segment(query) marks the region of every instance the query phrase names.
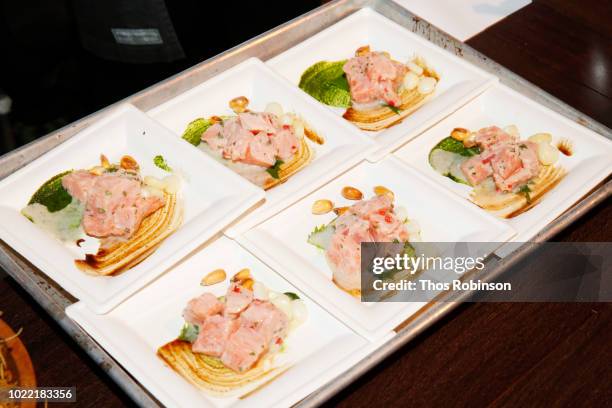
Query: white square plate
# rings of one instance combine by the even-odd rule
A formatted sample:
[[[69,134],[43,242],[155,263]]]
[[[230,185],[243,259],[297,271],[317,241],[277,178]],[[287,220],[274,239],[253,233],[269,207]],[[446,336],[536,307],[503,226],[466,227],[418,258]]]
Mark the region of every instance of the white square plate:
[[[282,184],[274,187],[266,192],[266,203],[253,213],[272,215],[278,211],[280,205],[285,199],[296,200],[364,159],[375,147],[371,140],[349,124],[337,121],[334,115],[297,89],[288,84],[258,59],[252,58],[151,110],[148,114],[179,136],[183,134],[187,124],[196,118],[217,115],[233,114],[228,105],[230,100],[238,96],[245,96],[250,100],[249,109],[256,111],[263,111],[269,102],[279,102],[285,111],[298,113],[326,142],[321,145],[306,141],[314,152],[314,160]],[[248,217],[241,224],[241,229],[248,227]],[[227,233],[233,236],[231,228]]]
[[[503,85],[499,85],[488,90],[476,99],[439,123],[393,154],[412,166],[437,183],[467,200],[472,187],[456,183],[432,169],[428,161],[429,152],[438,142],[449,135],[451,130],[458,127],[474,130],[493,125],[501,127],[516,125],[523,139],[537,132],[552,133],[554,145],[560,140],[566,138],[573,142],[574,154],[568,158],[561,153],[558,164],[567,170],[567,175],[554,189],[548,192],[536,206],[514,218],[504,221],[518,232],[513,242],[526,242],[535,236],[539,231],[569,208],[612,172],[612,142],[605,138],[536,103]],[[495,253],[504,257],[515,245],[505,245]],[[481,212],[485,211],[470,203]]]
[[[0,237],[47,275],[75,297],[83,301],[96,312],[105,313],[152,280],[216,233],[263,198],[263,192],[212,159],[202,158],[200,154],[178,140],[167,130],[130,105],[122,105],[104,118],[0,182]],[[66,170],[88,168],[99,164],[99,154],[105,154],[111,162],[117,162],[122,155],[128,154],[135,158],[141,167],[142,174],[163,177],[166,173],[153,164],[153,158],[161,153],[172,168],[181,172],[184,178],[181,193],[184,210],[183,225],[163,242],[155,252],[135,267],[116,276],[108,277],[90,276],[77,269],[73,261],[81,256],[76,245],[64,244],[28,220],[20,212],[40,185],[55,175]]]
[[[409,218],[416,220],[420,226],[422,242],[503,242],[514,236],[514,231],[503,223],[488,214],[483,214],[428,180],[419,173],[391,156],[377,163],[364,162],[275,216],[263,222],[237,238],[240,243],[306,293],[323,307],[355,330],[372,340],[386,334],[420,308],[424,303],[392,302],[362,303],[337,287],[332,281],[332,273],[326,262],[323,252],[306,242],[314,227],[330,222],[335,217],[333,213],[322,215],[313,215],[311,209],[313,202],[319,199],[331,199],[337,207],[355,203],[342,198],[341,189],[346,186],[357,187],[367,199],[373,196],[373,186],[383,185],[395,193],[395,205],[405,207]]]
[[[294,84],[298,85],[302,74],[308,67],[319,61],[336,61],[352,57],[356,49],[364,45],[369,45],[373,50],[388,51],[395,60],[406,62],[416,55],[422,56],[438,73],[441,78],[433,97],[419,109],[398,124],[380,132],[362,132],[374,138],[379,148],[369,159],[376,162],[387,153],[399,147],[431,125],[472,99],[496,81],[496,78],[475,67],[368,8],[364,8],[267,62],[274,69]],[[327,107],[335,112],[338,119],[342,120],[343,109]]]
[[[80,325],[148,390],[167,407],[268,406],[290,406],[338,375],[356,362],[354,357],[363,358],[366,351],[370,351],[368,342],[341,323],[233,241],[222,237],[180,264],[149,286],[136,294],[107,315],[96,315],[80,302],[67,308],[66,313]],[[292,366],[260,390],[243,399],[236,397],[224,398],[212,397],[198,389],[167,366],[155,353],[159,347],[176,338],[183,323],[182,311],[190,299],[209,290],[220,296],[227,290],[229,281],[207,287],[200,286],[200,281],[209,271],[223,267],[229,276],[247,266],[255,278],[273,290],[281,292],[290,291],[298,294],[305,302],[309,315],[307,321],[290,333],[286,340],[286,351],[279,355]],[[245,389],[239,395],[247,393],[250,389]]]

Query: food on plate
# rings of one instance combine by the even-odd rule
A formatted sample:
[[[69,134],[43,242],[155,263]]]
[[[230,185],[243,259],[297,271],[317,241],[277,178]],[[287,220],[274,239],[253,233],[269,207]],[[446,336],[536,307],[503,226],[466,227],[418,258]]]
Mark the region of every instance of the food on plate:
[[[390,189],[383,186],[376,186],[374,190],[376,195],[369,199],[361,199],[350,206],[335,208],[336,217],[326,224],[315,227],[308,237],[308,243],[324,251],[326,260],[333,274],[333,280],[335,284],[353,296],[361,296],[361,242],[386,242],[402,244],[401,251],[408,254],[414,254],[414,249],[410,243],[421,240],[418,224],[414,221],[409,219],[404,208],[394,206],[394,196]],[[351,186],[350,189],[360,191]]]
[[[92,168],[66,171],[55,176],[43,184],[33,195],[28,204],[21,212],[31,221],[63,242],[75,244],[85,250],[85,259],[75,259],[76,266],[85,272],[96,275],[113,275],[128,269],[145,259],[171,234],[182,224],[182,207],[179,200],[180,178],[172,173],[161,180],[151,176],[142,177],[138,163],[130,156],[123,156],[118,164],[111,164],[105,156],[101,154],[101,164]],[[162,162],[169,168],[161,156],[154,158],[155,164]]]
[[[521,140],[518,128],[512,125],[502,129],[496,126],[487,127],[474,132],[461,128],[455,128],[448,137],[439,142],[429,153],[429,162],[434,170],[456,182],[473,187],[470,198],[477,205],[503,218],[511,218],[518,215],[536,205],[543,195],[557,185],[566,174],[563,168],[555,165],[559,159],[559,150],[552,143],[552,136],[548,133],[537,133],[525,140]]]
[[[364,130],[377,131],[387,128],[401,121],[425,103],[433,94],[440,79],[439,75],[419,56],[405,63],[393,60],[387,51],[371,51],[369,46],[359,47],[353,58],[333,62],[321,61],[308,68],[301,76],[299,87],[320,102],[333,107],[347,108],[343,117]]]
[[[216,296],[210,292],[206,292],[190,300],[183,312],[184,323],[178,338],[159,348],[157,354],[175,371],[200,388],[220,396],[226,396],[233,391],[253,383],[276,376],[283,372],[283,367],[276,364],[275,357],[285,351],[285,342],[291,331],[307,319],[307,310],[302,300],[293,292],[281,293],[272,291],[261,282],[254,280],[248,269],[244,269],[233,277],[224,296]]]
[[[285,112],[282,106],[275,102],[269,103],[264,111],[256,112],[248,109],[249,101],[246,97],[241,96],[231,100],[229,104],[235,114],[227,116],[213,116],[207,119],[201,118],[192,121],[183,133],[184,139],[260,187],[267,189],[285,181],[308,164],[314,157],[306,138],[317,144],[323,144],[324,140],[311,129],[300,116],[291,112]]]

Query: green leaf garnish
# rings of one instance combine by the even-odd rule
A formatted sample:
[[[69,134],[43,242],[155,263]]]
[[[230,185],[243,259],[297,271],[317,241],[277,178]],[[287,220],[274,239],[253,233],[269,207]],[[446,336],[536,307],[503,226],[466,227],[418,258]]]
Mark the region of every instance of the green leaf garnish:
[[[199,326],[186,322],[185,322],[181,329],[178,339],[181,340],[189,342],[194,342],[196,339],[199,333]]]
[[[284,162],[281,160],[277,159],[274,165],[266,170],[273,178],[278,179],[279,179],[279,173],[280,167]]]
[[[212,125],[211,121],[203,118],[198,118],[189,123],[187,127],[183,133],[182,138],[193,145],[197,147],[201,142],[201,137],[204,132]]]
[[[401,113],[401,109],[398,108],[398,107],[391,105],[387,103],[386,103],[382,105],[388,108],[394,112],[394,113],[399,115]]]
[[[528,205],[529,204],[531,203],[531,198],[530,194],[532,191],[527,184],[525,184],[519,188],[518,193],[523,194],[524,194]]]
[[[163,170],[164,170],[168,172],[172,172],[172,170],[168,165],[166,161],[163,156],[159,155],[158,155],[154,157],[153,161],[155,165],[156,166]]]
[[[480,154],[480,148],[476,146],[468,148],[460,141],[459,141],[449,136],[439,142],[432,150],[439,149],[459,154],[463,156],[470,157],[475,155]]]
[[[292,300],[296,300],[301,298],[296,294],[292,292],[285,292],[284,294],[290,298]]]
[[[28,204],[29,205],[37,203],[46,206],[49,212],[57,212],[69,205],[72,201],[72,197],[62,185],[62,180],[64,176],[72,172],[72,170],[68,170],[53,177],[44,183],[32,196]]]

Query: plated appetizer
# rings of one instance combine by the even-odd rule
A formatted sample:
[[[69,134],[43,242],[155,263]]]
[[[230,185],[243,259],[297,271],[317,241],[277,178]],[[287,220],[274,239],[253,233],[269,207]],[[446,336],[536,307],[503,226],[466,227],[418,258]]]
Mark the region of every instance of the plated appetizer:
[[[279,103],[269,103],[263,112],[255,112],[248,109],[249,102],[246,97],[242,96],[231,100],[229,104],[235,115],[227,116],[213,116],[207,119],[199,118],[191,122],[183,133],[183,138],[239,174],[262,188],[267,189],[285,181],[309,163],[314,156],[306,140],[307,138],[318,144],[324,144],[323,139],[310,129],[303,119],[291,112],[285,112]]]
[[[96,275],[112,275],[127,270],[149,256],[161,243],[181,225],[183,212],[179,198],[180,178],[172,174],[162,180],[150,176],[142,177],[138,163],[130,156],[123,156],[118,164],[111,163],[101,154],[101,164],[88,169],[70,170],[57,175],[43,184],[34,194],[21,212],[28,219],[66,244],[78,247],[85,252],[85,259],[75,259],[76,266],[84,272]],[[171,170],[159,155],[154,160],[158,166]]]
[[[326,260],[333,274],[333,282],[339,287],[353,296],[361,296],[361,242],[385,242],[403,244],[401,251],[408,254],[414,254],[414,249],[409,243],[420,240],[419,228],[415,221],[409,220],[405,208],[393,206],[394,194],[382,185],[374,188],[375,196],[369,199],[363,199],[363,194],[354,187],[344,187],[341,193],[345,199],[358,201],[351,206],[334,208],[333,203],[329,200],[319,200],[314,203],[312,210],[314,214],[324,214],[333,210],[337,217],[326,224],[316,227],[307,238],[309,243],[324,251]]]
[[[379,131],[398,123],[420,107],[432,96],[440,78],[432,68],[428,67],[423,58],[416,57],[405,64],[392,59],[388,52],[380,51],[371,51],[369,46],[359,47],[353,58],[333,62],[321,61],[308,68],[301,76],[299,87],[314,98],[327,105],[347,109],[343,117],[364,130]]]
[[[429,162],[434,170],[456,182],[473,187],[469,198],[477,205],[503,218],[512,218],[532,208],[544,195],[558,184],[566,174],[563,168],[555,165],[559,158],[559,149],[552,145],[552,136],[547,133],[537,133],[522,141],[518,129],[513,125],[502,129],[496,126],[487,127],[474,132],[461,128],[455,128],[448,137],[439,142],[429,153]],[[564,154],[571,155],[571,144],[564,142],[559,145]]]
[[[304,322],[307,317],[307,310],[304,304],[295,293],[288,292],[283,294],[268,289],[264,284],[253,279],[249,270],[245,268],[236,274],[232,279],[225,295],[218,297],[208,291],[190,300],[183,312],[185,323],[177,339],[159,348],[157,354],[175,371],[198,387],[219,396],[230,396],[232,392],[251,384],[276,377],[287,369],[286,365],[277,365],[274,358],[285,351],[285,340],[292,330]],[[212,272],[202,280],[204,285],[214,284],[225,280],[225,272],[220,269]]]

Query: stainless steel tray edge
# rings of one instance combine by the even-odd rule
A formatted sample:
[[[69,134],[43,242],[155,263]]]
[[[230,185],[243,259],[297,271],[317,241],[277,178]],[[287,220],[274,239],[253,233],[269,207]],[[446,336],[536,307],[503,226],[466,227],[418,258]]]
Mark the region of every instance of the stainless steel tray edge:
[[[469,47],[451,37],[389,0],[336,0],[282,25],[223,53],[75,122],[40,139],[0,157],[0,178],[5,177],[54,147],[105,115],[121,102],[131,103],[143,110],[147,110],[210,78],[220,72],[250,57],[257,57],[266,60],[282,52],[342,18],[364,7],[370,7],[414,32],[496,76],[505,84],[549,108],[612,140],[612,130],[588,117]],[[63,310],[75,300],[43,274],[18,255],[4,243],[0,242],[0,264],[61,326],[115,381],[140,406],[159,406],[158,402],[145,390],[90,337],[66,315]],[[448,299],[443,302],[432,303],[413,318],[394,337],[347,372],[301,401],[297,406],[314,406],[320,404],[420,333],[458,305],[462,299]],[[592,192],[551,224],[535,238],[534,243],[548,240],[612,194],[612,180]],[[498,275],[529,254],[533,248],[533,244],[524,244],[521,248],[501,261],[497,259],[490,262],[480,278],[486,280]]]

